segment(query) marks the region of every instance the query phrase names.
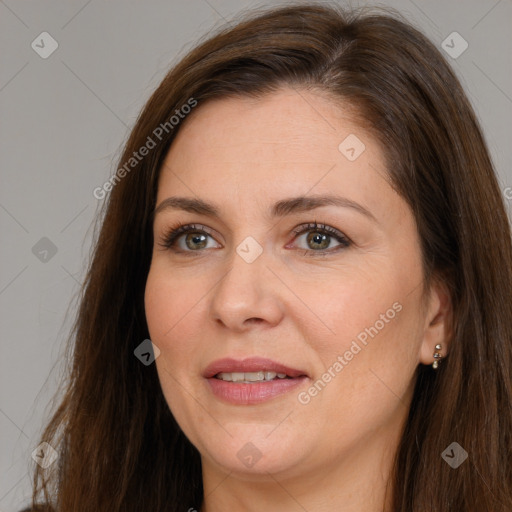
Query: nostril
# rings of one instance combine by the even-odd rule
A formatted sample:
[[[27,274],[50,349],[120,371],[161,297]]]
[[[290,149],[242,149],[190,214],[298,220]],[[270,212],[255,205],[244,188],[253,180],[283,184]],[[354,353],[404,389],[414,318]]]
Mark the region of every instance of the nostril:
[[[263,319],[255,317],[251,318],[250,318],[245,321],[247,323],[260,323],[264,320]]]

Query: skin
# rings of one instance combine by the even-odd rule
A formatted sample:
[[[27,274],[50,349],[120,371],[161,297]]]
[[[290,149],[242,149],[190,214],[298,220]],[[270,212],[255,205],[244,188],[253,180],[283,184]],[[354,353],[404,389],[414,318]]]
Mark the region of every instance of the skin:
[[[146,315],[152,342],[162,351],[155,361],[163,393],[179,425],[201,454],[205,495],[202,512],[233,510],[381,512],[389,509],[390,495],[384,496],[392,462],[411,400],[418,364],[432,364],[435,344],[442,343],[442,356],[447,354],[451,308],[444,284],[435,284],[428,292],[424,289],[419,238],[411,209],[388,183],[381,145],[351,119],[348,111],[320,93],[284,89],[258,99],[240,98],[216,100],[197,107],[184,123],[165,160],[158,186],[156,206],[171,195],[201,198],[218,206],[220,218],[168,208],[157,213],[154,224],[154,249],[145,294]],[[310,378],[302,387],[258,405],[234,405],[221,402],[210,391],[201,373],[210,362],[225,357],[243,358],[257,355],[306,371]],[[300,195],[311,196],[334,194],[353,200],[371,212],[375,221],[350,207],[326,206],[270,219],[267,213],[276,201]],[[159,245],[166,233],[175,223],[196,223],[210,229],[205,249],[183,236],[175,244],[184,252],[174,252]],[[379,330],[339,372],[331,368],[365,329],[374,325],[397,302],[402,309]],[[295,236],[293,228],[316,221],[339,230],[353,242],[346,248],[334,237],[327,238],[326,245],[307,238],[318,232],[314,228]],[[263,253],[250,264],[237,254],[236,247],[250,235],[261,245]],[[351,133],[366,145],[357,160],[349,161],[337,147]],[[305,405],[297,399],[330,369],[335,376]],[[250,441],[261,457],[251,468],[243,464],[236,453]],[[424,292],[427,307],[421,307]]]

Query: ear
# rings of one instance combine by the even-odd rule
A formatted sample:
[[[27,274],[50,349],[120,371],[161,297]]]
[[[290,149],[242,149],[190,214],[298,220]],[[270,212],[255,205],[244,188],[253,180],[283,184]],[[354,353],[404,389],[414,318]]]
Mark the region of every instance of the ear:
[[[428,299],[424,325],[423,338],[420,353],[420,360],[422,364],[431,365],[434,361],[433,355],[435,351],[439,352],[443,358],[448,354],[449,348],[453,333],[453,308],[451,296],[444,280],[440,279],[436,279],[432,284]],[[441,349],[436,350],[435,346],[441,344]]]

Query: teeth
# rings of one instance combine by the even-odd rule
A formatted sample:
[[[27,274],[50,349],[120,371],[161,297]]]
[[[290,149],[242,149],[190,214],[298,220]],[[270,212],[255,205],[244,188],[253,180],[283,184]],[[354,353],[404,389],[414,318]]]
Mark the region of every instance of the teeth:
[[[248,383],[257,382],[268,381],[272,380],[276,378],[283,379],[287,377],[285,373],[278,373],[271,371],[260,371],[258,372],[242,372],[220,373],[215,376],[219,379],[230,382],[235,382]]]
[[[237,373],[233,372],[231,375],[231,380],[235,382],[243,381],[244,379],[244,373]]]
[[[241,375],[245,377],[244,381],[245,380],[252,382],[264,380],[265,378],[264,372],[260,371],[262,372],[249,372]]]

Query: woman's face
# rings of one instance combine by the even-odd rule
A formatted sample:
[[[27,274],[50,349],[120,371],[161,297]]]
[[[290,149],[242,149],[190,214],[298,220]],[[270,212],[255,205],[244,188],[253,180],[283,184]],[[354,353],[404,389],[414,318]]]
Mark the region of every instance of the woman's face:
[[[376,461],[388,460],[398,441],[413,391],[415,369],[420,363],[429,364],[442,328],[436,318],[442,299],[432,291],[425,310],[421,305],[423,289],[420,244],[413,216],[405,201],[390,187],[380,145],[328,99],[310,92],[285,89],[259,99],[224,99],[201,105],[182,127],[164,163],[158,187],[154,234],[155,242],[145,295],[146,315],[152,342],[161,350],[156,365],[164,396],[180,427],[202,455],[203,470],[240,474],[322,475],[349,461],[355,472]],[[191,224],[189,231],[181,233],[165,248],[165,238],[171,228]]]

